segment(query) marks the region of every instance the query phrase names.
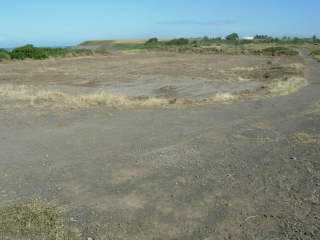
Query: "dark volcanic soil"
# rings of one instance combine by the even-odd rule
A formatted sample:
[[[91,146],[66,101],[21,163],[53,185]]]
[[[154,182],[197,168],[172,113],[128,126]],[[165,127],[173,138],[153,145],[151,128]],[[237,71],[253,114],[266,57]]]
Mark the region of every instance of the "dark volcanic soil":
[[[239,240],[292,239],[315,240],[320,239],[320,108],[315,107],[320,100],[320,65],[305,55],[309,73],[308,78],[310,85],[295,94],[266,100],[236,103],[228,105],[212,105],[179,109],[157,109],[117,110],[104,108],[67,112],[53,112],[31,108],[0,110],[0,205],[6,206],[18,201],[26,201],[33,198],[40,198],[62,208],[71,227],[84,239],[152,239],[203,240],[230,239]],[[159,90],[161,94],[175,94],[175,88],[168,87]],[[14,77],[17,68],[11,72],[11,81],[23,81]],[[55,84],[60,79],[51,79]],[[69,84],[77,84],[71,79]]]

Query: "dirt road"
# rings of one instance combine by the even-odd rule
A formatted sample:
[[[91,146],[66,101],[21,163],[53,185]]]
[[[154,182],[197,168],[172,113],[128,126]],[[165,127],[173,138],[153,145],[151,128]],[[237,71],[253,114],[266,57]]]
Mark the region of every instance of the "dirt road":
[[[320,239],[320,65],[304,54],[305,61],[309,69],[308,77],[309,85],[296,93],[264,100],[243,102],[224,105],[217,104],[191,108],[122,110],[99,108],[57,113],[38,111],[34,109],[12,110],[5,109],[0,111],[0,205],[4,206],[34,198],[41,198],[62,208],[69,223],[84,239],[177,239],[181,240],[252,239]]]

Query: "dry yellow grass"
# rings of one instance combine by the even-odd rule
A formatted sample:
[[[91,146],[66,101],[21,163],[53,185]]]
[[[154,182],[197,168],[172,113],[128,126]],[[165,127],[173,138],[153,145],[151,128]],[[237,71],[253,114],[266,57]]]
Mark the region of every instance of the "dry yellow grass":
[[[296,142],[302,144],[315,144],[319,143],[319,139],[315,136],[304,132],[300,132],[293,134],[292,139]]]
[[[259,129],[268,129],[268,130],[272,129],[273,125],[272,127],[272,122],[266,120],[262,120],[254,124],[254,128],[255,127]]]
[[[146,40],[144,39],[125,39],[121,40],[113,40],[113,43],[118,44],[142,44],[146,42]]]
[[[229,93],[219,93],[209,98],[209,101],[212,102],[231,102],[236,100],[239,99],[239,96]]]
[[[197,101],[190,99],[174,99],[150,97],[142,98],[136,98],[123,95],[115,95],[105,91],[101,91],[88,94],[71,94],[56,90],[40,89],[42,88],[37,87],[22,85],[3,84],[5,85],[0,85],[0,97],[3,100],[10,100],[28,104],[35,106],[51,105],[60,107],[75,108],[101,106],[122,107],[126,108],[145,107],[165,107],[170,105],[179,106],[202,105],[212,103],[228,103],[240,100],[243,96],[240,94],[235,94],[226,92],[222,93],[218,93],[204,100]],[[268,87],[271,96],[282,95],[287,95],[295,92],[307,85],[306,79],[299,77],[294,77],[284,81],[273,81]],[[247,96],[251,98],[258,97],[253,93]]]
[[[26,203],[21,203],[10,206],[0,208],[0,234],[3,239],[36,239],[59,240],[75,240],[80,239],[78,234],[69,230],[66,226],[63,214],[60,210],[55,207],[51,206],[47,203],[37,199]]]
[[[43,90],[28,86],[22,85],[14,86],[16,85],[2,85],[0,88],[0,97],[2,97],[11,100],[20,101],[28,103],[32,105],[51,104],[56,104],[61,106],[70,107],[81,107],[100,106],[129,107],[136,107],[143,106],[147,107],[156,106],[163,106],[169,104],[169,100],[165,99],[152,98],[142,99],[129,98],[128,96],[115,95],[102,91],[96,93],[83,95],[73,95],[57,91]]]
[[[296,92],[307,85],[308,83],[306,79],[302,77],[292,77],[292,78],[282,81],[275,81],[269,85],[269,90],[272,96],[278,95],[282,96],[284,95],[288,95]]]
[[[141,44],[145,43],[146,40],[140,39],[122,39],[124,40],[119,39],[117,40],[92,40],[81,43],[80,45],[85,46],[110,46],[114,44]]]
[[[158,98],[153,97],[145,98],[136,98],[120,95],[115,95],[104,91],[100,91],[95,93],[74,95],[62,92],[61,91],[45,90],[34,87],[23,85],[7,85],[9,84],[0,86],[0,97],[3,99],[16,101],[29,104],[33,106],[49,105],[49,104],[61,107],[79,108],[84,107],[105,106],[130,108],[141,107],[163,107],[171,105],[181,106],[190,105],[201,105],[205,103],[213,103],[215,102],[226,103],[234,101],[240,98],[236,95],[233,95],[229,93],[219,93],[209,98],[204,102],[202,101],[198,102],[193,100]]]

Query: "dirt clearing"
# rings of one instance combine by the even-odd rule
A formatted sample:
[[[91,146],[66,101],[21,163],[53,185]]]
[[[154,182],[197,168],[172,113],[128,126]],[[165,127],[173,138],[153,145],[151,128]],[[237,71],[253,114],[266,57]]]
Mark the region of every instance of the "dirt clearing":
[[[320,240],[320,166],[319,162],[320,148],[319,84],[320,68],[318,63],[306,54],[298,57],[211,56],[164,53],[135,53],[65,59],[4,63],[0,65],[0,235],[3,239],[62,240],[230,240],[284,239]],[[214,102],[231,104],[208,104]]]
[[[242,98],[289,94],[308,84],[304,78],[304,68],[303,61],[298,57],[267,57],[245,56],[217,56],[188,54],[139,52],[140,53],[120,53],[107,56],[98,56],[69,59],[52,59],[44,61],[29,61],[0,64],[0,96],[7,101],[17,101],[21,103],[28,103],[37,105],[46,103],[70,107],[76,107],[104,105],[121,107],[154,106],[205,104],[213,102],[227,102],[238,100]]]

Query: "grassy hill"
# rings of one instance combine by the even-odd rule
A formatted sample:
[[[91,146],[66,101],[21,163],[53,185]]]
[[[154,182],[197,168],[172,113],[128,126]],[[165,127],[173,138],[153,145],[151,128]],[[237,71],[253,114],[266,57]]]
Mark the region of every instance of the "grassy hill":
[[[107,51],[128,50],[137,50],[146,48],[144,47],[145,40],[89,40],[91,41],[86,41],[78,45],[79,48],[89,49],[93,50],[102,51]]]

